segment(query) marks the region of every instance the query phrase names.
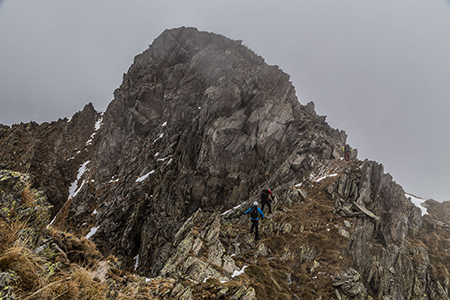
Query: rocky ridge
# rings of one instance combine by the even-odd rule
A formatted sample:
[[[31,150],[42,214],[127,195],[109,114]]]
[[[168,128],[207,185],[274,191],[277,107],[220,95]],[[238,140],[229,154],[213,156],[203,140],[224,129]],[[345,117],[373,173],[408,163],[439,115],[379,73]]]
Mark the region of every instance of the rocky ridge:
[[[119,274],[125,270],[149,277],[135,286],[149,290],[145,297],[184,299],[216,298],[243,299],[448,299],[448,293],[447,210],[438,208],[441,204],[427,200],[429,214],[424,217],[405,195],[403,190],[377,162],[353,160],[349,165],[341,160],[346,134],[329,126],[323,116],[316,115],[313,103],[300,105],[288,76],[275,66],[268,66],[263,59],[237,41],[191,28],[166,30],[148,49],[136,57],[107,110],[98,114],[90,104],[71,119],[38,125],[34,123],[0,127],[0,167],[30,173],[30,186],[42,191],[54,208],[52,226],[93,239],[103,255],[114,254],[120,258],[99,281],[126,282]],[[269,186],[276,194],[274,213],[261,223],[262,241],[254,241],[248,233],[247,219],[241,215],[258,196],[258,190]],[[151,289],[149,282],[158,282],[163,289]],[[114,300],[118,293],[107,296]]]

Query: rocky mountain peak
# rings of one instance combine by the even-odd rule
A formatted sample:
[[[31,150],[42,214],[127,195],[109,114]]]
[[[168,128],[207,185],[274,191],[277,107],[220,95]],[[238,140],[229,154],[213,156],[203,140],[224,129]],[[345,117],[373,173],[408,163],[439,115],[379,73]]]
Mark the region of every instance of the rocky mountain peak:
[[[218,298],[245,299],[321,299],[365,299],[369,297],[408,299],[423,295],[446,299],[449,276],[445,264],[437,264],[436,253],[446,254],[424,244],[426,230],[430,231],[434,222],[448,222],[436,212],[431,219],[424,218],[389,174],[385,174],[381,163],[357,160],[354,150],[351,163],[342,161],[342,148],[346,141],[346,132],[331,128],[314,110],[314,102],[303,105],[298,101],[288,75],[276,66],[266,65],[265,60],[237,41],[215,34],[184,27],[165,31],[141,54],[136,57],[105,112],[99,114],[90,103],[71,118],[43,124],[31,123],[0,127],[0,167],[30,174],[32,187],[43,191],[52,206],[52,226],[94,241],[104,255],[113,254],[121,259],[116,268],[171,282],[165,294],[151,294],[176,299]],[[252,240],[244,211],[258,199],[263,188],[270,188],[276,196],[273,205],[274,212],[261,222],[262,241]],[[448,233],[441,231],[439,241],[444,243]],[[433,263],[441,268],[436,274],[431,271]],[[430,202],[430,207],[440,207]]]

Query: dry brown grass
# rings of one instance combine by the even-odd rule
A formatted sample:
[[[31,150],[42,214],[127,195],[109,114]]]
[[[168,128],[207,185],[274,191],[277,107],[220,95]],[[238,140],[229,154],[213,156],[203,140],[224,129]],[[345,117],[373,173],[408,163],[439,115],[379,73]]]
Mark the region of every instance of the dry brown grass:
[[[88,266],[92,266],[99,261],[101,257],[101,253],[97,249],[95,243],[88,239],[82,238],[78,238],[73,234],[61,231],[55,229],[51,229],[51,234],[58,245],[67,255],[68,259],[73,262],[76,262],[82,265]]]
[[[27,208],[32,207],[33,207],[36,205],[35,200],[36,195],[34,190],[31,188],[29,182],[21,194],[21,197],[23,201],[23,203]]]
[[[173,284],[169,282],[164,279],[158,280],[153,280],[148,283],[143,283],[142,279],[140,279],[133,275],[129,274],[122,277],[119,290],[115,299],[120,300],[147,300],[160,299],[160,298],[153,296],[153,292],[157,290],[159,293],[163,293],[174,287]]]
[[[34,289],[39,286],[41,282],[40,278],[39,273],[42,269],[38,263],[37,264],[38,259],[29,249],[23,246],[13,246],[4,250],[0,255],[0,270],[4,271],[7,270],[11,270],[15,272],[18,276],[17,285],[21,290],[26,291],[30,291]]]
[[[54,300],[58,299],[77,300],[106,300],[108,287],[105,282],[99,282],[92,278],[91,272],[78,266],[72,274],[62,274],[57,276],[41,285],[40,288],[28,293],[20,293],[18,299],[23,300]]]
[[[16,220],[10,223],[0,220],[0,272],[8,272],[16,275],[11,284],[18,300],[32,300],[43,299],[47,300],[70,299],[95,300],[106,299],[107,285],[92,277],[91,273],[87,268],[96,264],[101,257],[94,243],[90,240],[77,238],[75,235],[55,230],[50,231],[57,245],[67,253],[69,269],[64,272],[59,269],[49,275],[43,266],[55,263],[47,260],[52,258],[40,257],[28,248],[29,241],[27,240],[26,233],[28,226],[26,221]],[[72,264],[74,262],[87,267],[85,268]],[[70,269],[75,270],[67,273]]]
[[[2,220],[0,220],[0,252],[2,252],[9,247],[16,241],[19,239],[20,233],[23,230],[27,227],[27,223],[26,221],[15,219],[17,220],[11,221],[13,222],[8,223]]]
[[[70,207],[73,200],[74,199],[70,198],[64,204],[54,218],[53,222],[51,226],[53,228],[60,230],[66,230],[67,228],[67,224],[65,224],[65,220],[67,220],[69,213]]]
[[[87,270],[83,268],[79,268],[72,274],[73,282],[77,285],[80,290],[81,294],[78,299],[82,300],[86,299],[87,300],[100,300],[106,298],[107,287],[106,283],[98,282],[92,278],[91,273],[87,271]]]

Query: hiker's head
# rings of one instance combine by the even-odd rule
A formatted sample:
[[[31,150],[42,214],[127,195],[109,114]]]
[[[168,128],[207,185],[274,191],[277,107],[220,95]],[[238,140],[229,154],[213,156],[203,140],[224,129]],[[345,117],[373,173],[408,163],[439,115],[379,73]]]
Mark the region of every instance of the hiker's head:
[[[258,202],[256,200],[253,204],[253,206],[258,206]]]

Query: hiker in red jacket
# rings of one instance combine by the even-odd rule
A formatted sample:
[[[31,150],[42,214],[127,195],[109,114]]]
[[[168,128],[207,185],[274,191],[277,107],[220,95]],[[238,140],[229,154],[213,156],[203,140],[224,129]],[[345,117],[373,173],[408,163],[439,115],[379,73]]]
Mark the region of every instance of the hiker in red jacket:
[[[271,202],[273,199],[273,194],[271,190],[269,189],[264,189],[261,194],[261,210],[264,211],[264,208],[266,204],[269,208],[269,213],[272,213],[271,206]],[[269,195],[271,196],[272,200],[270,198],[269,200]]]

